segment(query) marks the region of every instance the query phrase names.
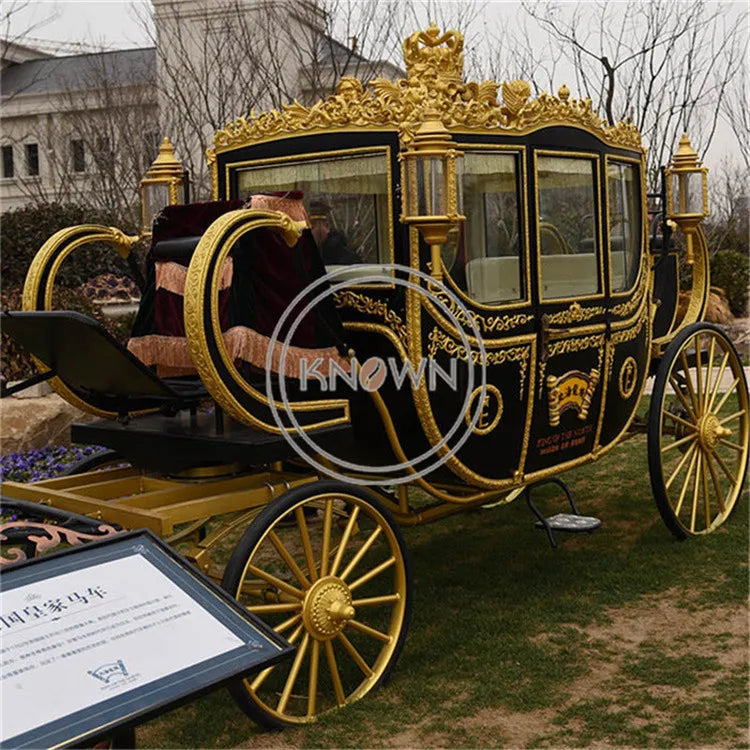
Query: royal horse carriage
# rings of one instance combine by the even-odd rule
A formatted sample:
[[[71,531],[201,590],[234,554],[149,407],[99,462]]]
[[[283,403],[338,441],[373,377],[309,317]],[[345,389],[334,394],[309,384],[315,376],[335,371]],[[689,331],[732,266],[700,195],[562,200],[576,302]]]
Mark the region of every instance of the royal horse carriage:
[[[400,527],[427,523],[466,509],[525,498],[554,545],[561,534],[595,530],[599,519],[580,514],[569,493],[570,511],[546,518],[535,508],[531,490],[564,472],[602,458],[630,435],[647,433],[651,483],[658,510],[672,534],[682,538],[711,533],[727,520],[740,496],[748,458],[748,394],[741,359],[722,330],[702,321],[709,289],[708,249],[700,221],[708,214],[706,174],[685,136],[663,174],[663,192],[647,196],[645,148],[633,123],[608,124],[566,88],[532,98],[528,82],[463,82],[462,34],[433,27],[410,36],[404,44],[406,78],[396,81],[343,78],[325,101],[242,117],[217,133],[207,153],[213,201],[183,204],[182,172],[167,141],[144,182],[144,213],[150,245],[140,307],[127,347],[82,314],[51,309],[56,275],[65,258],[90,242],[109,242],[127,260],[137,239],[108,226],[82,225],[58,231],[41,247],[27,273],[22,311],[3,312],[2,329],[30,351],[57,394],[96,418],[72,425],[72,440],[109,449],[66,475],[29,484],[5,482],[4,502],[97,528],[64,538],[68,543],[124,528],[148,528],[162,537],[298,648],[294,658],[234,685],[233,696],[247,713],[268,727],[297,724],[361,698],[388,678],[404,643],[412,604],[410,567]],[[648,419],[636,417],[649,376],[654,376]]]

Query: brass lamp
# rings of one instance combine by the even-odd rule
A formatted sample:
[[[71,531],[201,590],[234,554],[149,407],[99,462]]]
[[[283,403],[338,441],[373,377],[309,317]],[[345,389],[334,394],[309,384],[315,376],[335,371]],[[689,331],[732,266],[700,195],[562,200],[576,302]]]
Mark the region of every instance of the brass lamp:
[[[166,136],[160,146],[158,155],[151,165],[140,183],[142,207],[142,232],[143,236],[149,236],[154,219],[166,205],[174,205],[184,202],[185,187],[184,182],[184,169],[180,162],[176,159],[173,146]]]
[[[438,280],[442,280],[441,248],[452,228],[466,218],[462,215],[463,205],[461,166],[463,153],[457,150],[449,131],[445,128],[438,111],[430,110],[425,113],[425,118],[417,130],[411,147],[401,154],[402,213],[401,222],[416,226],[431,249],[431,275]]]
[[[692,265],[694,261],[692,239],[693,234],[704,217],[709,216],[708,203],[707,168],[701,166],[697,153],[692,147],[687,135],[683,133],[679,146],[673,157],[670,167],[665,170],[667,205],[667,218],[673,220],[685,235],[686,241],[687,263]]]

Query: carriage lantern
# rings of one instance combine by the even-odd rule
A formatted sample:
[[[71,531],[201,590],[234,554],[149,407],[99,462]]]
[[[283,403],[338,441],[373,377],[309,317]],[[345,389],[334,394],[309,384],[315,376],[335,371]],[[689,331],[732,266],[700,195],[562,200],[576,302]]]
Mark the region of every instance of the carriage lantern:
[[[456,149],[452,137],[444,125],[438,112],[430,110],[425,113],[425,118],[417,130],[410,148],[401,154],[402,172],[402,222],[415,226],[431,248],[432,277],[442,280],[441,257],[441,248],[452,228],[465,219],[462,213],[463,208],[461,170],[461,160],[463,153]]]
[[[145,237],[151,234],[151,227],[154,219],[165,206],[179,204],[184,202],[185,185],[185,174],[182,164],[175,158],[174,147],[166,136],[160,146],[158,155],[151,165],[140,183],[142,207],[142,233]]]
[[[687,262],[692,265],[693,259],[692,235],[704,217],[709,216],[708,203],[707,178],[708,168],[701,166],[697,153],[692,147],[687,135],[683,133],[677,150],[673,157],[670,167],[665,170],[665,175],[667,198],[667,218],[675,221],[686,236]]]

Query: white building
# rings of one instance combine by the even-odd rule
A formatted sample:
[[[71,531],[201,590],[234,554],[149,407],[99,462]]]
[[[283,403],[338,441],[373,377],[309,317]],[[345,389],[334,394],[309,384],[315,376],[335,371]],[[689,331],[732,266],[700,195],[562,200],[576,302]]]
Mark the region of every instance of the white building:
[[[190,171],[195,197],[205,197],[208,183],[204,154],[214,132],[239,115],[279,106],[296,98],[305,102],[327,93],[342,73],[368,80],[376,75],[397,76],[402,72],[390,63],[368,60],[356,52],[356,38],[346,47],[324,31],[331,24],[313,1],[269,2],[262,0],[153,0],[155,33],[154,46],[137,49],[59,56],[29,46],[7,42],[3,46],[0,91],[2,95],[1,129],[0,204],[3,210],[38,201],[77,201],[117,211],[138,201],[138,181],[155,154],[161,136],[170,136],[182,161]]]

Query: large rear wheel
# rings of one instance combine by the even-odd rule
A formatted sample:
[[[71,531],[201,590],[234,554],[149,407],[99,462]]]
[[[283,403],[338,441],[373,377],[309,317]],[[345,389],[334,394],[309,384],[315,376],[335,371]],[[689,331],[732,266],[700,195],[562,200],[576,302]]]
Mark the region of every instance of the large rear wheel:
[[[411,579],[402,535],[382,503],[364,488],[333,481],[320,481],[293,488],[265,508],[244,534],[228,563],[222,584],[237,600],[298,647],[295,658],[233,685],[231,692],[243,710],[262,725],[273,728],[313,721],[319,714],[359,699],[382,683],[392,670],[405,639],[411,608]]]
[[[681,331],[667,348],[656,375],[649,417],[648,450],[651,483],[658,509],[666,525],[675,536],[681,539],[714,531],[729,517],[741,493],[748,462],[748,388],[741,361],[732,343],[718,327],[705,323],[696,323]]]

